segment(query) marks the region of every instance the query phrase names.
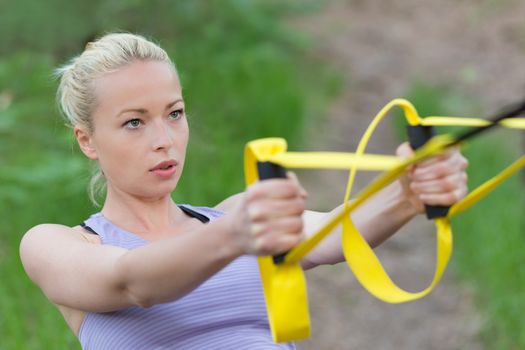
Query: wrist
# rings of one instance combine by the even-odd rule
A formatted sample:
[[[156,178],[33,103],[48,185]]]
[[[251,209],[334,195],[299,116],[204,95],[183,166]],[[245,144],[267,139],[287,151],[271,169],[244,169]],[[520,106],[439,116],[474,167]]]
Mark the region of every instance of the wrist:
[[[413,199],[413,194],[408,192],[399,180],[386,186],[380,193],[376,194],[381,200],[383,204],[381,210],[385,214],[394,214],[402,221],[408,221],[421,212],[418,202]]]
[[[396,204],[407,216],[409,220],[419,214],[422,214],[424,211],[424,205],[414,192],[410,188],[410,184],[406,178],[400,178],[399,180],[392,183],[387,187],[391,187],[392,195],[396,197],[395,199],[392,199]]]
[[[217,219],[214,222],[217,226],[220,238],[220,248],[224,256],[228,257],[232,260],[244,254],[245,254],[240,241],[237,232],[235,223],[232,219],[232,215],[227,214]]]

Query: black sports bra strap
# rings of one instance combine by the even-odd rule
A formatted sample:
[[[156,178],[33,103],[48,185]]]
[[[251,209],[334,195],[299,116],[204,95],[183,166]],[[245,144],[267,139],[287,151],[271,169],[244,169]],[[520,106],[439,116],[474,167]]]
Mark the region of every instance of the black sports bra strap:
[[[89,232],[93,234],[98,235],[98,233],[92,229],[92,228],[85,224],[85,222],[81,222],[83,223],[80,223],[81,228],[82,227]]]
[[[197,219],[203,223],[207,223],[211,220],[208,217],[193,210],[182,205],[178,205],[178,206],[182,211],[188,215]]]

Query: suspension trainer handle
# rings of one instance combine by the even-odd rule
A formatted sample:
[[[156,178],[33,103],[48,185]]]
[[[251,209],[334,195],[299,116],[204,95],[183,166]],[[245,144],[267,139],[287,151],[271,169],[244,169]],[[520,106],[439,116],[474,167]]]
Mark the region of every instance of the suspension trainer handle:
[[[257,161],[257,165],[259,177],[260,180],[264,180],[274,178],[287,178],[286,172],[286,168],[274,163],[270,162],[263,162]],[[287,252],[276,255],[273,256],[273,260],[276,265],[283,262]]]
[[[415,150],[421,147],[435,135],[435,131],[432,126],[414,125],[408,125],[407,128],[409,143],[412,149]],[[440,217],[446,217],[451,206],[431,205],[425,205],[425,209],[426,213],[428,219],[432,219]]]

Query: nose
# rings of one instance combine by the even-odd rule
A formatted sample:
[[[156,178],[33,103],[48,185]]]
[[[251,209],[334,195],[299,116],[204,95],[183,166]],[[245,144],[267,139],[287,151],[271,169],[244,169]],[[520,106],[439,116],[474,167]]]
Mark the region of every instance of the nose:
[[[169,149],[173,143],[173,132],[170,128],[165,122],[161,121],[154,122],[154,131],[152,134],[152,144],[154,150],[160,150]]]

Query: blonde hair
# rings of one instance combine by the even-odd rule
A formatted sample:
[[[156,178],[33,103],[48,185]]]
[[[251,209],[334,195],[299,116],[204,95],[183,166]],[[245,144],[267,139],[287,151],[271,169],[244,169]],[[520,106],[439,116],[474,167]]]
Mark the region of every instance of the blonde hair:
[[[60,79],[57,95],[57,103],[69,127],[79,126],[84,128],[90,133],[94,133],[94,126],[92,116],[97,103],[93,85],[95,79],[115,71],[135,61],[154,61],[165,62],[171,65],[176,72],[175,66],[165,51],[156,44],[139,35],[127,33],[111,33],[105,35],[93,42],[88,43],[83,53],[75,57],[65,65],[56,69],[55,73]],[[105,185],[104,175],[97,164],[89,184],[88,193],[91,200],[95,205],[99,205],[96,199],[104,191]]]

